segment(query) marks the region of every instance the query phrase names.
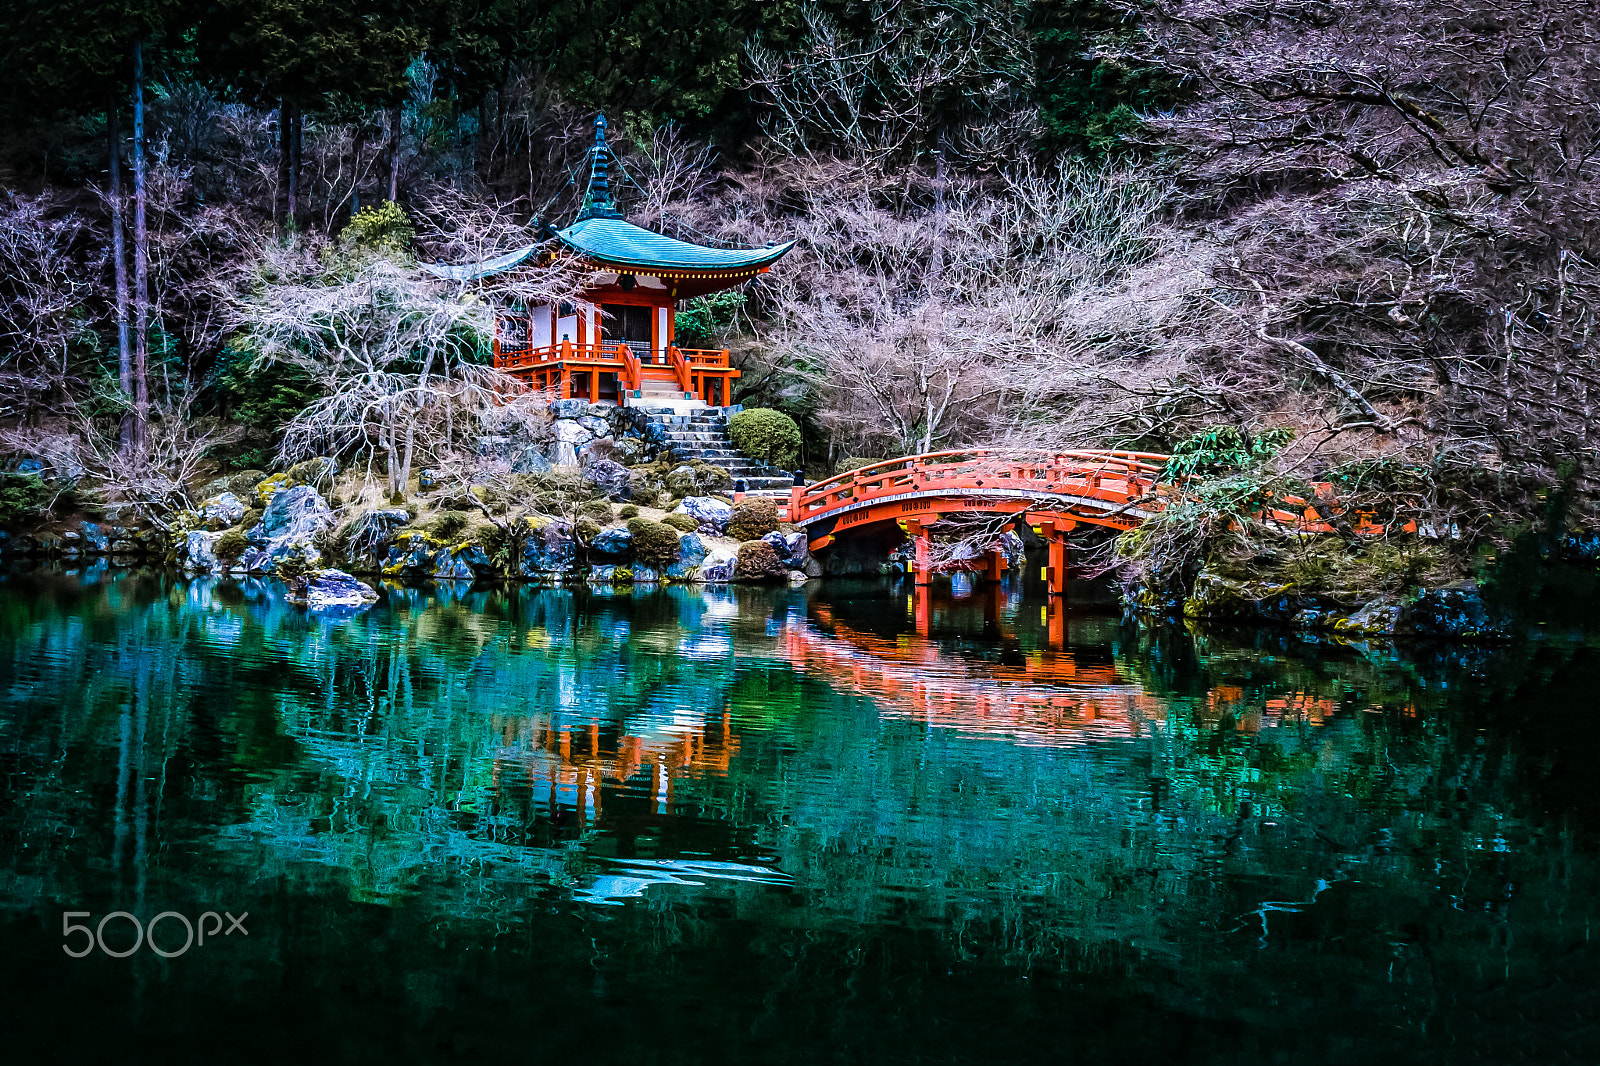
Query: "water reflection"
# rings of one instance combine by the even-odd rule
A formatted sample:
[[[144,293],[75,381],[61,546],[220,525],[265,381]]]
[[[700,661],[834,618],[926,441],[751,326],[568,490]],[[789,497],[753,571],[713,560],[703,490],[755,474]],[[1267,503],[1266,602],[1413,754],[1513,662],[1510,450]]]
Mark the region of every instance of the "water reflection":
[[[1064,614],[996,586],[938,588],[919,606],[903,587],[874,583],[817,590],[665,590],[634,596],[567,590],[384,587],[379,606],[351,617],[316,617],[287,604],[270,581],[194,581],[116,570],[10,578],[0,590],[0,931],[33,978],[2,989],[36,1019],[39,1038],[65,1017],[45,988],[112,1005],[149,1031],[187,1032],[210,1023],[174,1006],[200,994],[247,1020],[267,993],[326,1039],[357,1016],[405,1033],[424,1015],[469,1045],[518,1046],[505,1020],[527,1015],[529,988],[560,1018],[598,1021],[605,1057],[660,1059],[645,1004],[691,1004],[718,1017],[724,1058],[1051,1058],[1048,1020],[1079,1010],[1076,1032],[1114,1034],[1098,1061],[1170,1035],[1192,1059],[1229,1060],[1243,1046],[1267,1056],[1315,1039],[1314,1061],[1339,1059],[1347,1037],[1415,1053],[1441,1025],[1491,1027],[1496,1017],[1575,1009],[1569,996],[1545,1000],[1552,971],[1578,986],[1593,970],[1587,933],[1597,905],[1592,803],[1581,786],[1597,727],[1569,694],[1589,691],[1600,670],[1581,644],[1432,662],[1138,631],[1109,616]],[[60,967],[60,911],[196,912],[243,901],[262,919],[248,944],[174,965],[136,956],[117,969]],[[1562,1027],[1534,1036],[1554,1055]]]

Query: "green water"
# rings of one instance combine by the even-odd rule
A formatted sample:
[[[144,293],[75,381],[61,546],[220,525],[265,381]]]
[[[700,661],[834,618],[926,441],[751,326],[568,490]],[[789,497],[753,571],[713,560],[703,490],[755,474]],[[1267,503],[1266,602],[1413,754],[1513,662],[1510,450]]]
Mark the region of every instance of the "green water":
[[[1597,1062],[1600,1045],[1597,844],[1600,813],[1600,659],[1581,638],[1553,637],[1498,650],[1422,649],[1411,655],[1289,644],[1267,635],[1152,634],[1100,613],[1060,619],[1056,649],[1041,602],[1011,592],[936,590],[921,637],[905,590],[885,584],[723,592],[676,589],[625,597],[565,590],[387,590],[379,606],[348,618],[316,618],[283,603],[272,585],[107,572],[6,577],[0,588],[0,1058],[7,1062],[1141,1062]],[[158,914],[247,913],[246,928],[175,956],[67,957],[63,912]],[[113,952],[133,945],[132,927],[117,918],[102,933]],[[175,952],[184,932],[169,918],[158,942]]]

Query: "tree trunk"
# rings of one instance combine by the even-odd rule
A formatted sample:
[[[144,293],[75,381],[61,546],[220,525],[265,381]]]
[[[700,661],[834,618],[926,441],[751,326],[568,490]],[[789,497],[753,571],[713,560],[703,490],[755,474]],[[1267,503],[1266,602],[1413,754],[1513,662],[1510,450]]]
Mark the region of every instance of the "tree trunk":
[[[134,190],[134,297],[133,303],[135,443],[142,447],[145,442],[149,410],[148,381],[148,325],[149,315],[148,240],[146,209],[147,193],[144,133],[144,111],[142,42],[136,42],[133,47],[134,83],[133,139],[132,143]]]
[[[299,192],[301,108],[297,104],[286,104],[287,163],[288,167],[286,227],[292,230],[296,227],[298,218],[298,196]]]
[[[291,106],[286,98],[280,98],[278,122],[278,181],[273,200],[272,211],[274,222],[279,219],[279,199],[286,191],[289,185],[290,159],[290,142]]]
[[[350,198],[350,214],[352,218],[359,213],[361,205],[360,198],[360,190],[362,174],[362,159],[366,146],[366,127],[364,123],[358,125],[355,135],[353,149],[353,169],[352,188]]]
[[[402,106],[397,103],[391,109],[389,115],[389,144],[388,151],[390,164],[388,198],[392,202],[397,201],[400,171],[400,153]]]
[[[121,178],[120,111],[121,102],[118,92],[113,88],[107,109],[109,176],[109,195],[112,219],[113,262],[115,283],[115,311],[117,327],[119,363],[119,384],[123,394],[131,399],[134,394],[133,349],[129,316],[129,281],[127,271],[124,207]],[[135,432],[133,416],[130,412],[123,416],[121,431],[123,452],[131,450]]]

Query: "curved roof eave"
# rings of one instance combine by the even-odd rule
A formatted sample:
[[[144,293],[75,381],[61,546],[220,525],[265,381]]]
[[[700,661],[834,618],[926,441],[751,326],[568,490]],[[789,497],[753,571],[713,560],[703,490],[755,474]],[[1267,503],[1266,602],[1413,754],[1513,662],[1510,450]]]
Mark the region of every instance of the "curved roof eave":
[[[729,272],[758,271],[776,261],[792,249],[796,241],[760,249],[719,249],[694,244],[649,231],[618,218],[591,217],[575,223],[556,234],[562,245],[598,263],[643,271],[660,270],[711,271]]]

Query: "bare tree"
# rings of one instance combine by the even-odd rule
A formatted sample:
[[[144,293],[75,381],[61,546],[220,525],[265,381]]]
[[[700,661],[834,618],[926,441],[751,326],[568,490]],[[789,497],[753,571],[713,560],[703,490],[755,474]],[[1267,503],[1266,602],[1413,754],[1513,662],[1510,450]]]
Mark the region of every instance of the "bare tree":
[[[301,368],[317,382],[324,395],[287,424],[280,452],[285,462],[325,453],[365,464],[370,475],[380,461],[390,496],[402,493],[417,460],[451,448],[458,437],[471,432],[477,417],[519,387],[482,361],[493,330],[493,305],[478,292],[423,275],[409,263],[371,256],[350,268],[328,273],[308,243],[264,249],[257,286],[232,304],[233,324],[247,336],[260,362],[281,362]],[[510,283],[524,296],[560,299],[576,290],[576,278],[560,270],[547,270]]]

